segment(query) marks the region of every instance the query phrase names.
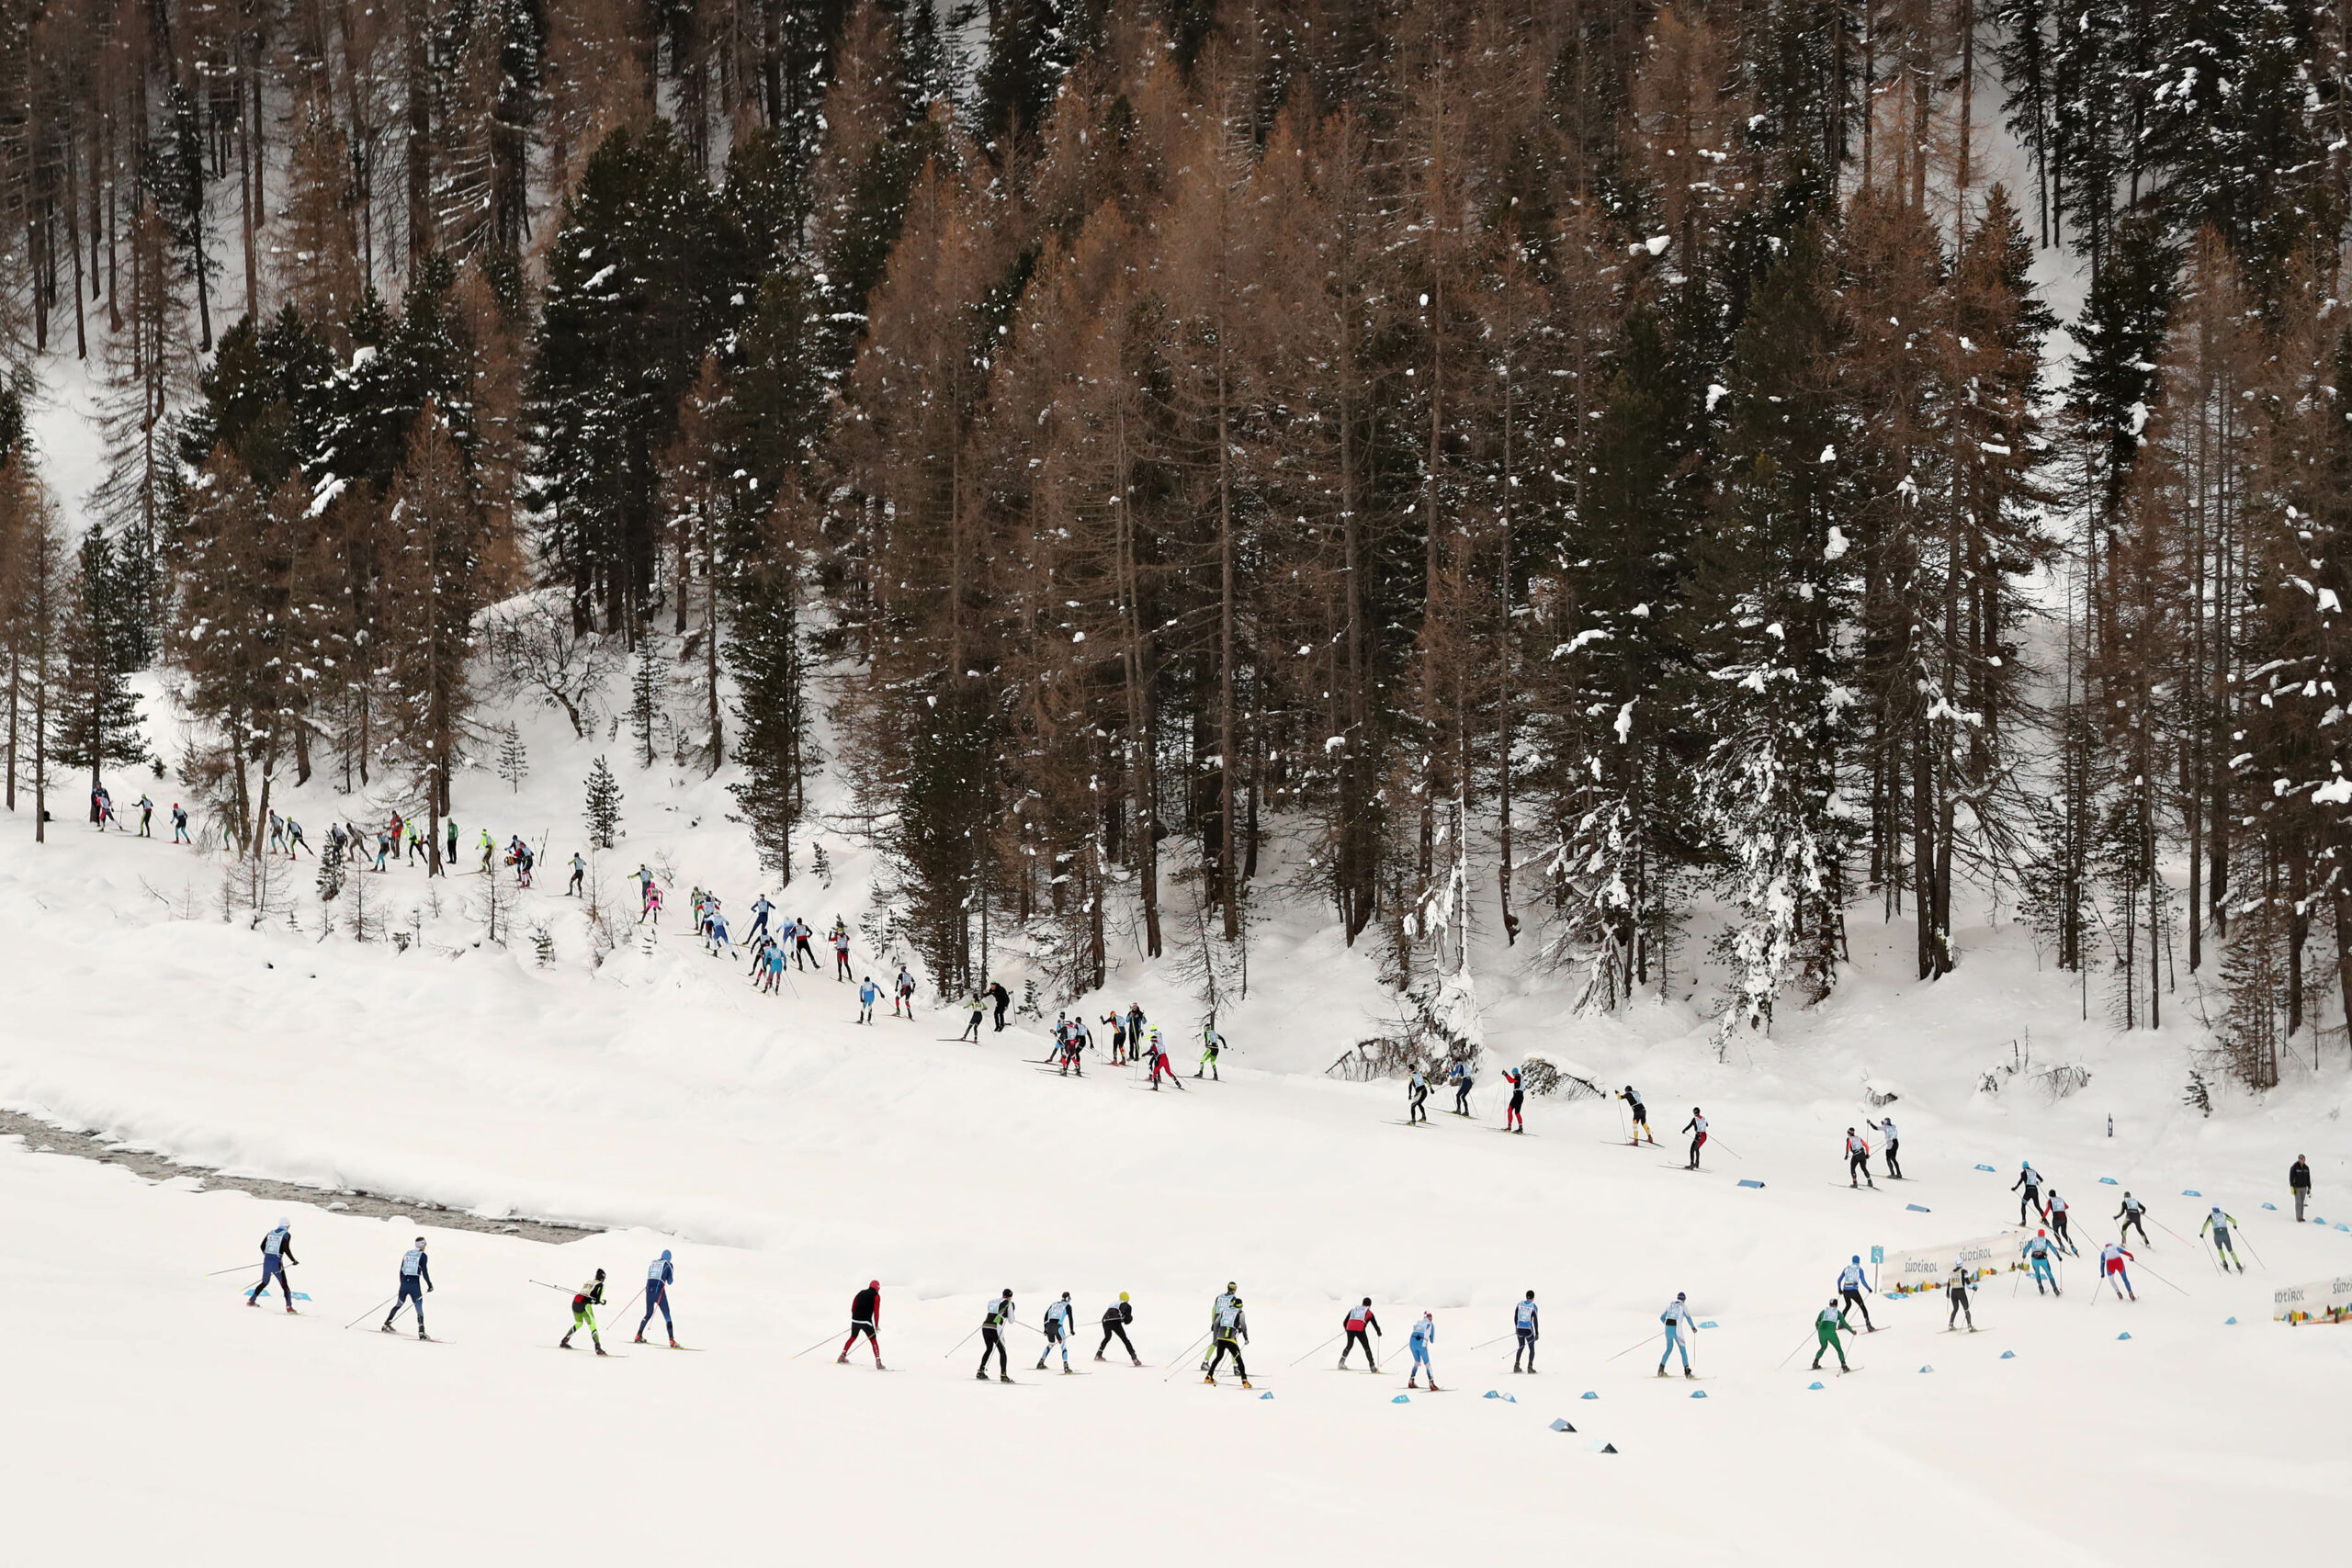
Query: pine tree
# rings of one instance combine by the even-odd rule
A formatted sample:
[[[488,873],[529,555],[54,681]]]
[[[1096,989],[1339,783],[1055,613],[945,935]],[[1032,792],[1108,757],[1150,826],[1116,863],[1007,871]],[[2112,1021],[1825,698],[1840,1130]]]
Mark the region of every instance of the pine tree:
[[[593,765],[586,783],[585,819],[592,845],[600,849],[613,849],[619,824],[622,793],[605,758],[600,754]]]
[[[650,769],[657,760],[655,739],[665,716],[666,681],[650,644],[641,646],[632,664],[628,719],[639,766]]]
[[[137,697],[129,689],[126,677],[142,662],[141,638],[134,617],[141,594],[124,579],[112,545],[102,527],[93,527],[84,537],[62,634],[62,670],[53,705],[53,751],[62,765],[88,770],[92,792],[91,818],[96,820],[96,795],[108,763],[134,763],[148,760]]]
[[[503,727],[496,759],[496,768],[500,776],[509,782],[512,790],[518,795],[521,784],[528,772],[527,753],[517,726],[511,722]]]

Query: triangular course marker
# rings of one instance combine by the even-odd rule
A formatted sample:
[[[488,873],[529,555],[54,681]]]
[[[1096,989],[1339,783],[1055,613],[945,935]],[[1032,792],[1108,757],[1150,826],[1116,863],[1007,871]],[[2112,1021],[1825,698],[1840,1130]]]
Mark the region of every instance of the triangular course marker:
[[[1405,1404],[1410,1402],[1408,1395],[1401,1394],[1395,1396],[1392,1400],[1392,1404]]]
[[[2120,1185],[2115,1179],[2108,1177],[2102,1177],[2098,1179],[2099,1184],[2111,1185]]]
[[[1995,1167],[1985,1164],[1979,1164],[1974,1167],[1978,1171],[1991,1172],[1995,1172]]]
[[[1809,1385],[1809,1391],[1822,1391],[1825,1385],[1818,1382],[1815,1382]]]
[[[1272,1391],[1261,1393],[1261,1400],[1270,1400],[1274,1397]]]
[[[1929,1365],[1923,1365],[1919,1370],[1920,1373],[1924,1374],[1932,1372],[1934,1369]]]
[[[2235,1325],[2237,1322],[2233,1315],[2225,1320],[2225,1325]]]
[[[1751,1179],[1740,1179],[1737,1182],[1738,1187],[1745,1188],[1762,1189],[1766,1185],[1762,1180]]]
[[[1706,1392],[1702,1390],[1697,1390],[1692,1392],[1690,1397],[1693,1399],[1703,1399],[1708,1397]]]
[[[2201,1192],[2196,1190],[2183,1190],[2182,1195],[2191,1197],[2202,1197]]]
[[[1588,1391],[1581,1395],[1581,1398],[1587,1400],[1597,1400],[1599,1396],[1595,1392]]]
[[[2000,1359],[2015,1359],[2015,1352],[2012,1350],[2004,1350]]]
[[[1567,1433],[1574,1433],[1577,1429],[1564,1418],[1556,1418],[1554,1422],[1550,1424],[1549,1429],[1555,1432]]]
[[[1603,1442],[1594,1451],[1605,1454],[1615,1454],[1619,1452],[1612,1444]]]
[[[1907,1203],[1906,1208],[1908,1212],[1931,1213],[1930,1209],[1926,1206],[1916,1203]]]
[[[2119,1340],[2130,1340],[2132,1337],[2129,1331],[2120,1332],[2117,1337]]]

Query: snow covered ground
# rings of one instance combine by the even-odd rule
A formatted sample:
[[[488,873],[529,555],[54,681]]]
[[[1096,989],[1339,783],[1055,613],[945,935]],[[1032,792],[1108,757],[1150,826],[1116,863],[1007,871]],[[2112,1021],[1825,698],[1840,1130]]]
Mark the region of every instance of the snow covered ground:
[[[2223,1091],[2210,1120],[2178,1103],[2192,1030],[2119,1038],[2013,927],[1962,932],[1963,966],[1934,987],[1904,977],[1908,930],[1856,915],[1857,969],[1828,1005],[1716,1060],[1700,987],[1614,1021],[1569,1015],[1566,980],[1483,942],[1476,958],[1489,1055],[1472,1119],[1407,1129],[1399,1085],[1336,1083],[1321,1073],[1389,1004],[1314,909],[1273,909],[1258,934],[1250,999],[1224,1010],[1225,1080],[1157,1093],[1099,1064],[1080,1081],[1041,1071],[1038,1020],[970,1046],[926,988],[920,1018],[858,1027],[850,987],[816,974],[767,998],[685,931],[686,886],[716,886],[738,918],[760,886],[718,779],[624,764],[628,740],[524,716],[533,773],[521,787],[469,773],[456,809],[468,853],[481,827],[546,846],[502,947],[482,935],[481,878],[366,874],[372,919],[410,934],[409,947],[322,932],[305,859],[269,919],[221,918],[220,862],[161,841],[90,830],[69,784],[44,848],[21,816],[0,840],[0,1104],[220,1169],[616,1227],[565,1247],[432,1227],[434,1346],[372,1331],[413,1225],[196,1189],[0,1143],[0,1268],[10,1281],[12,1554],[223,1562],[277,1547],[353,1562],[656,1550],[728,1562],[807,1552],[876,1560],[1221,1562],[1646,1559],[1752,1564],[1883,1551],[1936,1563],[2020,1551],[2046,1562],[2183,1562],[2320,1547],[2342,1533],[2352,1332],[2272,1324],[2270,1289],[2352,1268],[2352,1233],[2289,1221],[2285,1167],[2308,1153],[2325,1216],[2352,1220],[2341,1046],[2260,1104]],[[1977,1302],[1978,1335],[1945,1336],[1939,1299],[1885,1303],[1848,1380],[1810,1372],[1808,1324],[1849,1254],[1947,1245],[2016,1220],[2008,1173],[2030,1156],[2100,1238],[2124,1186],[2184,1237],[2211,1201],[2237,1213],[2266,1266],[2225,1280],[2193,1244],[2158,1228],[2137,1303],[2096,1302],[2081,1267],[2058,1302],[1999,1280]],[[621,768],[628,838],[597,868],[621,902],[640,861],[673,868],[668,926],[592,965],[585,921],[561,892],[587,761],[603,750]],[[679,1331],[696,1354],[557,1355],[568,1288],[603,1266],[627,1297],[662,1247],[677,1251]],[[1534,1101],[1527,1138],[1499,1135],[1497,1070],[1538,1049],[1644,1089],[1665,1147],[1628,1147],[1613,1103]],[[981,1303],[1009,1284],[1028,1324],[1064,1289],[1079,1307],[1081,1378],[1016,1368],[1017,1389],[972,1381]],[[1907,1182],[1849,1191],[1838,1151],[1867,1086],[1897,1090]],[[1257,1389],[1204,1388],[1183,1352],[1227,1279],[1248,1301]],[[1189,1072],[1198,1004],[1123,938],[1111,988],[1087,1012],[1140,1000]],[[869,850],[825,827],[831,886],[796,882],[780,913],[862,926],[879,876]],[[293,1219],[308,1315],[243,1308],[233,1273],[281,1211]],[[890,1373],[831,1364],[851,1292],[880,1277]],[[1653,1376],[1657,1313],[1682,1290],[1702,1315],[1699,1383]],[[2093,1074],[2072,1098],[1978,1088],[2012,1045]],[[1343,1303],[1375,1300],[1392,1376],[1331,1371]],[[1150,1371],[1092,1362],[1093,1323],[1124,1289]],[[288,798],[316,844],[332,813],[375,824],[394,795],[333,795],[322,779]],[[1404,1332],[1434,1311],[1442,1393],[1401,1403]],[[1510,1372],[1510,1304],[1532,1287],[1545,1314],[1540,1375]],[[1672,1129],[1703,1104],[1719,1140],[1706,1172],[1683,1172]],[[114,795],[171,803],[168,782],[122,774]],[[892,972],[860,931],[858,972]]]
[[[797,997],[757,998],[681,930],[589,973],[488,946],[413,950],[175,914],[146,893],[201,876],[189,852],[62,823],[52,846],[0,845],[0,950],[11,954],[0,1101],[224,1168],[633,1227],[562,1247],[433,1228],[435,1346],[371,1331],[412,1224],[293,1211],[307,1317],[242,1308],[234,1274],[278,1209],[64,1158],[0,1148],[0,1253],[10,1279],[16,1550],[224,1562],[269,1541],[346,1562],[657,1548],[733,1562],[805,1551],[1002,1562],[1060,1551],[1137,1562],[1588,1558],[1650,1551],[1693,1562],[1779,1562],[1881,1549],[1935,1562],[2018,1550],[2052,1562],[2182,1562],[2314,1547],[2335,1537],[2351,1490],[2341,1423],[2352,1335],[2269,1322],[2269,1288],[2346,1267],[2352,1235],[2266,1212],[2295,1152],[2313,1156],[2324,1214],[2348,1180],[2337,1071],[2207,1121],[2177,1107],[2161,1046],[2064,1023],[2069,993],[2013,936],[1977,932],[1970,964],[1923,999],[1888,978],[1889,958],[1772,1046],[1719,1066],[1687,1016],[1644,1029],[1569,1021],[1532,981],[1495,1002],[1488,1037],[1502,1062],[1540,1044],[1643,1086],[1667,1138],[1695,1100],[1729,1146],[1702,1175],[1620,1143],[1614,1106],[1536,1101],[1527,1139],[1498,1135],[1485,1087],[1478,1121],[1403,1128],[1399,1090],[1251,1066],[1261,1015],[1294,1070],[1352,1037],[1338,962],[1305,951],[1239,1021],[1226,1082],[1155,1094],[1101,1066],[1080,1082],[1036,1071],[1034,1029],[954,1044],[960,1016],[855,1026],[847,987],[801,975]],[[2208,1195],[2237,1212],[2268,1268],[2231,1280],[2161,1229],[2138,1303],[2096,1303],[2079,1268],[2062,1303],[1996,1282],[1978,1301],[1979,1336],[1944,1336],[1940,1300],[1887,1303],[1846,1381],[1783,1363],[1849,1252],[1958,1241],[2016,1218],[2007,1169],[2031,1156],[2100,1234],[2122,1182],[2188,1235]],[[1176,1359],[1227,1278],[1251,1312],[1254,1393],[1091,1360],[1007,1388],[971,1380],[981,1302],[1010,1284],[1028,1322],[1066,1288],[1089,1325],[1126,1289],[1148,1359]],[[638,1347],[626,1361],[554,1353],[567,1286],[605,1266],[627,1294],[662,1246],[678,1251],[680,1333],[696,1355]],[[1394,1371],[1410,1319],[1435,1311],[1443,1393],[1394,1404],[1402,1379],[1329,1371],[1342,1303],[1377,1302]],[[2036,1048],[2090,1063],[2094,1085],[2064,1103],[1973,1092],[1997,1019],[2034,1022]],[[1907,1183],[1849,1192],[1837,1157],[1864,1077],[1901,1085]],[[1657,1382],[1641,1340],[1678,1289],[1719,1326],[1700,1336],[1702,1382]],[[835,1329],[854,1287],[882,1278],[891,1373],[832,1365]],[[1509,1306],[1533,1287],[1546,1314],[1541,1375],[1509,1369]]]

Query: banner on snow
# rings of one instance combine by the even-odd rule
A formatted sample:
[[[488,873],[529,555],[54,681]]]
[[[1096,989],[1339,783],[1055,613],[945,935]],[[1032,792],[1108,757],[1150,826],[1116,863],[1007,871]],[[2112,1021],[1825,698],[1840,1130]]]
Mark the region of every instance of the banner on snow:
[[[2278,1289],[2274,1293],[2274,1317],[2293,1323],[2315,1319],[2337,1323],[2352,1315],[2352,1274],[2341,1274],[2330,1279]]]
[[[1903,1294],[1944,1289],[1955,1264],[1965,1267],[1972,1284],[1988,1276],[2025,1266],[2021,1255],[2026,1237],[2023,1231],[2013,1230],[1931,1247],[1886,1253],[1880,1267],[1877,1288],[1882,1293]]]

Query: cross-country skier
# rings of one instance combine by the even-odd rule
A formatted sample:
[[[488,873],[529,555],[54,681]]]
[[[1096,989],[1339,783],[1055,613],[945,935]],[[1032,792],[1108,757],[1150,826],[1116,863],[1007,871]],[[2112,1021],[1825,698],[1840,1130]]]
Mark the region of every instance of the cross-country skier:
[[[1058,1347],[1062,1359],[1062,1369],[1066,1375],[1073,1371],[1069,1365],[1068,1341],[1074,1324],[1074,1309],[1067,1290],[1057,1302],[1050,1303],[1043,1317],[1044,1347],[1035,1369],[1041,1371],[1046,1369],[1048,1356]]]
[[[1122,1292],[1117,1302],[1107,1308],[1102,1319],[1102,1337],[1093,1359],[1098,1361],[1106,1360],[1105,1351],[1114,1336],[1127,1352],[1134,1365],[1139,1367],[1141,1363],[1125,1331],[1133,1320],[1133,1311],[1128,1293]]]
[[[1351,1309],[1343,1321],[1347,1338],[1338,1365],[1342,1371],[1347,1367],[1349,1355],[1359,1345],[1363,1348],[1370,1371],[1378,1371],[1377,1359],[1368,1335],[1378,1336],[1383,1334],[1373,1309],[1372,1298],[1367,1295],[1357,1308]]]
[[[916,988],[916,983],[908,966],[902,964],[897,976],[894,991],[894,1017],[902,1016],[910,1021],[912,1017],[912,1000]]]
[[[2072,1241],[2069,1226],[2069,1204],[2053,1188],[2047,1196],[2044,1212],[2056,1244],[2071,1256],[2079,1256],[2078,1249]]]
[[[2127,1190],[2122,1196],[2121,1205],[2114,1218],[2121,1222],[2118,1240],[2122,1241],[2133,1229],[2137,1228],[2144,1244],[2153,1245],[2144,1228],[2145,1205]]]
[[[1111,1029],[1111,1066],[1124,1065],[1126,1059],[1125,1049],[1126,1036],[1125,1021],[1114,1011],[1101,1016],[1101,1021]]]
[[[836,1364],[844,1364],[860,1334],[867,1338],[876,1370],[886,1370],[880,1359],[878,1340],[878,1327],[881,1302],[879,1283],[877,1279],[854,1295],[851,1310],[850,1330]]]
[[[1408,1124],[1427,1122],[1426,1102],[1429,1093],[1429,1084],[1421,1067],[1416,1066],[1411,1073],[1408,1083]]]
[[[1139,1005],[1131,1002],[1126,1016],[1128,1032],[1131,1043],[1138,1043],[1143,1039],[1147,1020]]]
[[[723,917],[714,905],[707,919],[706,935],[708,950],[715,956],[723,952],[731,958],[735,951],[729,940],[729,931]]]
[[[1227,1355],[1230,1353],[1242,1386],[1247,1390],[1250,1385],[1240,1348],[1250,1337],[1242,1300],[1229,1291],[1218,1311],[1213,1335],[1215,1349],[1204,1381],[1214,1385],[1216,1371]]]
[[[658,1258],[649,1264],[644,1287],[645,1313],[633,1342],[639,1344],[645,1343],[645,1332],[657,1308],[663,1317],[670,1345],[674,1348],[678,1347],[670,1301],[670,1290],[675,1279],[672,1250],[664,1249]]]
[[[1523,1351],[1527,1361],[1526,1372],[1535,1373],[1535,1350],[1540,1333],[1535,1292],[1529,1289],[1521,1302],[1515,1304],[1513,1316],[1516,1343],[1513,1370],[1514,1373],[1521,1372],[1520,1359]]]
[[[2132,1289],[2125,1265],[2127,1259],[2136,1261],[2136,1257],[2122,1247],[2120,1242],[2103,1246],[2100,1255],[2101,1272],[2120,1292],[2136,1303],[2136,1294]]]
[[[1163,1077],[1179,1089],[1184,1089],[1181,1078],[1173,1073],[1171,1061],[1159,1036],[1158,1026],[1151,1026],[1147,1052],[1151,1064],[1150,1087],[1156,1092]]]
[[[1085,1052],[1092,1047],[1093,1041],[1083,1016],[1071,1020],[1068,1051],[1070,1065],[1079,1077],[1083,1077],[1082,1056]]]
[[[572,1337],[584,1325],[590,1333],[597,1356],[609,1354],[603,1349],[594,1312],[595,1306],[605,1304],[605,1270],[597,1269],[592,1280],[584,1284],[571,1298],[572,1325],[560,1340],[558,1348],[568,1349]]]
[[[1629,1103],[1633,1131],[1631,1141],[1637,1146],[1646,1137],[1654,1146],[1657,1141],[1647,1123],[1645,1108],[1638,1092],[1629,1083],[1616,1097]]]
[[[1523,1066],[1519,1069],[1504,1069],[1502,1076],[1512,1091],[1506,1108],[1506,1122],[1505,1130],[1521,1134],[1525,1132],[1522,1111],[1524,1097],[1523,1072]]]
[[[1845,1150],[1849,1177],[1849,1188],[1857,1188],[1863,1182],[1867,1182],[1874,1189],[1875,1183],[1871,1178],[1868,1164],[1870,1151],[1867,1141],[1859,1135],[1854,1128],[1850,1126],[1847,1130]]]
[[[2217,1257],[2225,1258],[2242,1275],[2245,1271],[2242,1261],[2237,1258],[2231,1238],[2231,1232],[2237,1223],[2216,1204],[2211,1210],[2200,1231],[2200,1235],[2211,1232]]]
[[[2022,1163],[2019,1174],[2011,1190],[2015,1191],[2022,1190],[2018,1224],[2025,1224],[2030,1211],[2048,1218],[2040,1202],[2040,1192],[2041,1179],[2030,1163]]]
[[[289,859],[299,858],[300,852],[311,852],[316,858],[316,852],[308,845],[301,824],[289,817],[287,823],[288,845],[288,853]]]
[[[492,863],[496,852],[495,840],[485,827],[480,831],[478,845],[480,855],[480,873],[485,876],[492,874]]]
[[[566,897],[579,897],[582,890],[587,864],[582,854],[576,851],[570,862],[570,876],[566,893]]]
[[[1665,1347],[1657,1372],[1657,1377],[1667,1377],[1668,1359],[1679,1352],[1682,1359],[1683,1374],[1688,1379],[1695,1376],[1690,1367],[1690,1342],[1695,1338],[1696,1330],[1690,1317],[1686,1293],[1679,1292],[1677,1296],[1659,1316],[1665,1326]]]
[[[1688,1169],[1699,1169],[1702,1152],[1708,1135],[1706,1120],[1699,1108],[1694,1106],[1691,1119],[1681,1131],[1693,1134],[1689,1152]]]
[[[187,829],[188,817],[181,803],[174,802],[170,814],[173,829],[172,843],[187,842],[193,844]]]
[[[974,991],[967,997],[966,1005],[969,1012],[969,1020],[964,1032],[957,1037],[959,1042],[967,1041],[976,1044],[979,1043],[979,1031],[984,1012],[983,998],[979,992]]]
[[[2290,1170],[2289,1178],[2290,1191],[2294,1201],[2296,1223],[2304,1223],[2305,1209],[2312,1187],[2311,1173],[2306,1156],[2299,1154]],[[185,818],[178,818],[175,805],[175,818],[183,822]]]
[[[1431,1355],[1436,1333],[1432,1314],[1425,1310],[1422,1318],[1415,1323],[1408,1338],[1412,1362],[1408,1370],[1408,1388],[1416,1387],[1416,1378],[1426,1375],[1430,1391],[1440,1391],[1435,1382]]]
[[[1838,1285],[1841,1299],[1851,1309],[1860,1311],[1865,1318],[1866,1331],[1874,1332],[1874,1327],[1862,1297],[1872,1290],[1859,1255],[1853,1255],[1848,1266],[1841,1271]]]
[[[1001,981],[991,979],[986,989],[986,994],[993,1008],[993,1032],[1002,1032],[1007,1022],[1007,1011],[1011,1004],[1010,993]]]
[[[1838,1358],[1841,1373],[1851,1370],[1838,1336],[1841,1331],[1848,1334],[1853,1333],[1841,1308],[1840,1300],[1833,1298],[1816,1315],[1815,1325],[1817,1339],[1816,1353],[1811,1364],[1812,1370],[1819,1371],[1823,1355],[1834,1352]]]
[[[1468,1103],[1469,1095],[1476,1080],[1469,1072],[1465,1062],[1456,1059],[1448,1066],[1447,1080],[1453,1090],[1455,1101],[1453,1113],[1465,1117],[1471,1114]]]
[[[838,916],[831,938],[836,963],[836,979],[838,983],[850,979],[853,973],[849,959],[850,933],[842,918]]]
[[[1238,1303],[1238,1284],[1228,1280],[1227,1287],[1213,1300],[1209,1327],[1209,1336],[1213,1340],[1217,1331],[1220,1317],[1228,1306]],[[1204,1372],[1211,1371],[1212,1352],[1204,1351],[1202,1366]]]
[[[1948,1279],[1946,1287],[1950,1308],[1948,1314],[1948,1331],[1953,1328],[1959,1320],[1965,1316],[1970,1332],[1973,1332],[1973,1312],[1970,1306],[1970,1276],[1964,1261],[1957,1260]]]
[[[400,1267],[399,1292],[391,1310],[381,1326],[381,1332],[393,1333],[393,1323],[402,1303],[413,1303],[419,1339],[427,1337],[423,1316],[423,1294],[435,1289],[430,1277],[425,1237],[415,1237],[414,1247],[403,1255]]]
[[[259,1295],[266,1291],[273,1279],[279,1284],[284,1299],[285,1311],[295,1313],[290,1280],[285,1272],[287,1266],[300,1264],[291,1250],[290,1221],[281,1218],[261,1242],[262,1275],[258,1283],[248,1292],[247,1304],[255,1307]]]
[[[983,1350],[976,1378],[982,1382],[988,1379],[987,1368],[991,1353],[995,1356],[999,1368],[999,1382],[1010,1382],[1003,1327],[1013,1316],[1016,1309],[1012,1290],[1006,1287],[999,1300],[989,1307],[982,1324]]]
[[[459,829],[455,818],[451,818],[446,822],[447,837],[447,849],[445,856],[445,863],[453,865],[458,854],[459,840]]]
[[[2030,1263],[2038,1295],[2043,1293],[2045,1281],[2051,1293],[2063,1296],[2053,1271],[2052,1262],[2054,1247],[2046,1231],[2039,1230],[2024,1245],[2020,1252]]]
[[[140,808],[141,818],[137,836],[143,838],[151,837],[152,814],[154,808],[153,801],[143,792],[141,795],[134,804]]]
[[[1197,1079],[1203,1076],[1204,1069],[1212,1078],[1220,1080],[1217,1069],[1217,1060],[1224,1042],[1212,1021],[1204,1024],[1203,1051],[1193,1077]]]
[[[784,981],[785,950],[781,942],[771,939],[766,942],[766,970],[763,989],[774,995]]]
[[[1866,1124],[1878,1133],[1883,1140],[1883,1157],[1891,1179],[1903,1179],[1899,1160],[1899,1136],[1894,1120],[1889,1117],[1879,1121],[1866,1121]]]
[[[814,933],[813,926],[804,918],[796,918],[794,924],[794,963],[797,970],[805,957],[811,971],[818,967],[811,945],[811,939]]]
[[[753,940],[767,934],[769,917],[775,907],[763,892],[757,896],[750,908],[754,919],[747,941]]]
[[[860,1023],[870,1025],[873,1021],[873,1009],[882,993],[871,976],[867,976],[863,979],[858,991],[858,998],[861,1006]]]

